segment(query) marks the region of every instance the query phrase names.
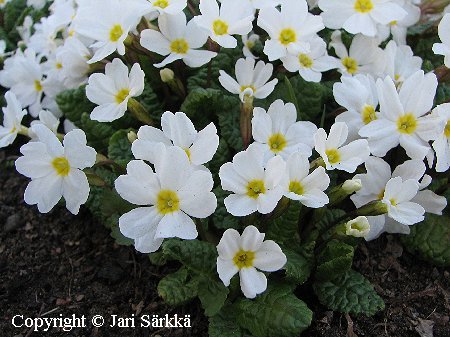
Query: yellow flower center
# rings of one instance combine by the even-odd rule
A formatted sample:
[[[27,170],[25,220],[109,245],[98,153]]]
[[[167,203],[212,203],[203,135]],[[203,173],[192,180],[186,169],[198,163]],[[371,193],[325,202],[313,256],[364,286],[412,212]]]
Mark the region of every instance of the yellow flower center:
[[[367,229],[366,228],[363,223],[355,222],[353,223],[352,223],[350,227],[351,227],[351,229],[359,231],[363,231]]]
[[[10,131],[9,133],[12,134],[16,132],[17,130],[16,126],[13,126],[13,127]]]
[[[246,43],[247,48],[250,49],[251,49],[255,46],[255,42],[250,40],[249,39]]]
[[[242,92],[246,90],[248,88],[250,88],[253,92],[254,93],[256,92],[256,88],[252,85],[243,85],[242,87],[241,85],[240,91]]]
[[[279,42],[280,40],[281,44],[286,45],[288,44],[296,41],[296,33],[293,29],[289,28],[284,28],[286,29],[281,30],[279,37]]]
[[[370,0],[356,0],[354,5],[354,9],[358,12],[362,13],[366,13],[370,12],[373,8],[373,2]]]
[[[62,63],[58,62],[57,64],[56,62],[56,68],[58,69],[62,69],[63,66]]]
[[[178,196],[176,192],[171,190],[161,190],[158,194],[157,199],[156,206],[159,213],[164,215],[175,212],[179,210],[179,204],[180,202]]]
[[[397,204],[396,200],[394,198],[390,198],[392,199],[389,199],[389,203],[390,202],[392,206],[396,206]]]
[[[374,107],[370,105],[365,105],[365,106],[362,112],[362,117],[364,124],[368,124],[373,121],[377,119],[376,113]]]
[[[397,20],[393,20],[395,21],[392,21],[388,24],[392,26],[398,25],[396,24],[398,23]]]
[[[338,150],[336,149],[327,149],[325,152],[328,159],[329,163],[334,164],[340,162],[340,154]]]
[[[117,24],[113,26],[110,31],[110,41],[115,42],[117,42],[123,34],[124,33],[123,30],[122,26],[119,24]]]
[[[400,74],[395,74],[394,79],[396,80],[394,81],[399,81],[400,79]]]
[[[69,30],[69,34],[68,32],[69,37],[70,37],[74,36],[75,32],[74,30]]]
[[[39,92],[43,90],[43,87],[40,81],[39,80],[35,80],[34,82],[35,90]]]
[[[213,22],[213,30],[216,35],[221,36],[219,35],[224,35],[228,33],[228,24],[225,22],[219,19],[218,19]]]
[[[276,153],[280,152],[286,147],[287,143],[287,141],[283,134],[278,133],[270,136],[268,140],[268,144],[272,152]]]
[[[382,200],[384,197],[385,189],[384,189],[378,194],[377,198],[378,200]]]
[[[233,259],[234,264],[240,269],[244,268],[248,268],[253,266],[253,262],[255,258],[255,253],[252,251],[245,251],[241,249],[235,255]]]
[[[65,176],[67,176],[69,173],[70,169],[70,165],[68,161],[65,157],[57,157],[52,161],[52,165],[58,175]]]
[[[350,57],[347,57],[342,60],[342,63],[345,67],[348,73],[353,75],[354,74],[358,71],[358,65],[356,60]]]
[[[299,61],[302,66],[306,68],[311,68],[313,64],[313,61],[308,55],[304,54],[299,54]]]
[[[189,148],[185,148],[182,150],[184,150],[189,160],[190,162],[191,160],[191,153]]]
[[[171,51],[178,54],[185,54],[188,52],[189,48],[189,46],[186,40],[184,39],[176,39],[171,42],[170,47]]]
[[[125,101],[129,94],[130,90],[126,88],[119,90],[117,94],[115,95],[115,99],[118,104],[120,104]]]
[[[294,193],[298,195],[303,195],[304,191],[304,189],[301,183],[297,181],[291,181],[289,185],[289,191]]]
[[[448,120],[445,127],[444,131],[444,135],[448,138],[450,138],[450,120]]]
[[[417,127],[417,120],[415,116],[413,114],[409,113],[400,117],[397,121],[397,128],[400,133],[409,134],[410,134],[414,133]]]
[[[162,8],[162,9],[166,8],[169,4],[170,3],[166,0],[158,0],[154,2],[153,1],[153,5],[156,7]]]
[[[252,198],[257,199],[260,194],[264,194],[266,191],[266,189],[263,181],[261,180],[256,179],[251,181],[247,184],[247,196],[251,197]]]

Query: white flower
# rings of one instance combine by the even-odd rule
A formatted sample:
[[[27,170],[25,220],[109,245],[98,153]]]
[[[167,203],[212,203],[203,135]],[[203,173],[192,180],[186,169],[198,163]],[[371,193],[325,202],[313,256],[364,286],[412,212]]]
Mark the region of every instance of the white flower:
[[[80,2],[78,10],[73,22],[73,28],[78,34],[97,41],[90,46],[95,49],[95,54],[87,63],[94,63],[99,61],[110,55],[116,51],[121,55],[125,55],[125,47],[124,42],[129,33],[137,24],[144,13],[139,8],[136,3],[124,0],[97,0],[93,1],[86,1]]]
[[[295,54],[289,54],[286,56],[281,58],[283,65],[288,71],[293,72],[298,71],[301,77],[307,81],[314,82],[320,82],[322,76],[322,72],[324,72],[338,67],[338,60],[335,58],[327,55],[326,44],[320,37],[316,36],[310,40],[311,48],[309,52],[299,52]]]
[[[164,14],[175,15],[181,13],[187,5],[187,0],[131,0],[135,1],[144,14],[149,14],[148,17],[151,20],[155,18],[159,15]]]
[[[20,150],[23,156],[16,160],[15,165],[18,172],[32,179],[25,190],[24,199],[26,203],[32,205],[37,204],[40,213],[47,213],[64,197],[67,209],[74,214],[78,214],[80,206],[87,201],[89,193],[89,183],[82,169],[92,166],[96,160],[96,150],[86,145],[86,137],[83,131],[79,129],[72,131],[65,135],[62,145],[54,133],[43,125],[34,125],[31,130],[38,136],[38,141],[28,143],[22,146]]]
[[[431,181],[431,178],[425,174],[426,168],[424,162],[417,160],[409,160],[400,165],[391,173],[391,168],[383,159],[375,157],[369,157],[365,163],[367,174],[355,174],[355,178],[360,179],[362,183],[362,188],[350,197],[356,207],[360,207],[372,201],[384,199],[385,195],[386,185],[392,178],[399,177],[405,182],[411,180],[415,181],[419,191],[410,201],[419,205],[424,208],[426,212],[437,214],[441,214],[447,203],[445,198],[437,195],[433,192],[425,189]],[[389,215],[369,216],[368,219],[371,225],[369,234],[364,238],[371,240],[377,237],[383,232],[409,234],[409,228],[391,218]]]
[[[346,234],[346,235],[356,237],[364,237],[369,233],[370,229],[370,225],[368,220],[367,217],[363,216],[358,216],[358,217],[354,219],[349,221],[345,224]]]
[[[260,39],[259,35],[255,34],[252,34],[248,35],[242,35],[243,51],[244,56],[246,57],[257,58],[251,51],[254,46],[255,46],[256,42],[260,40]]]
[[[336,54],[340,59],[340,71],[345,75],[354,75],[359,73],[368,74],[375,76],[382,72],[385,66],[385,55],[382,49],[378,47],[379,43],[377,39],[364,36],[360,34],[356,35],[353,39],[348,51],[342,40],[340,31],[336,31],[332,33],[330,47],[334,48]]]
[[[32,126],[40,124],[44,125],[49,129],[55,134],[57,134],[57,130],[59,126],[59,120],[51,111],[47,110],[41,110],[39,113],[39,119],[35,120],[30,123],[30,126]],[[29,137],[33,140],[39,137],[33,132],[33,128],[30,128],[28,133]]]
[[[89,69],[89,65],[87,61],[92,57],[91,53],[81,41],[75,37],[70,37],[64,41],[64,46],[57,49],[56,58],[60,60],[60,63],[56,66],[61,68],[64,84],[69,88],[74,88],[86,82],[87,82]]]
[[[363,139],[355,140],[345,145],[348,135],[348,128],[346,123],[338,122],[331,126],[331,127],[328,137],[324,129],[320,128],[314,136],[315,148],[322,158],[326,166],[327,171],[336,169],[353,173],[360,164],[364,163],[370,154],[369,147],[367,141]]]
[[[274,156],[279,155],[287,160],[292,153],[301,151],[300,152],[308,157],[310,156],[314,145],[313,140],[313,136],[316,132],[317,128],[313,123],[306,121],[302,121],[296,122],[297,118],[297,112],[295,106],[291,103],[284,104],[282,100],[278,99],[271,104],[267,112],[263,109],[258,107],[254,108],[252,122],[252,134],[255,142],[251,145],[262,149],[261,150],[264,155],[264,162]]]
[[[321,167],[316,168],[311,174],[309,173],[310,165],[308,157],[297,152],[292,154],[287,161],[286,173],[283,179],[282,183],[284,191],[284,196],[290,199],[300,201],[300,203],[308,207],[315,208],[320,208],[329,203],[329,198],[324,192],[328,187],[330,183],[330,179],[326,173],[325,169]]]
[[[399,92],[397,92],[394,82],[390,77],[386,77],[384,80],[378,79],[377,83],[378,95],[380,103],[380,111],[379,118],[366,125],[359,130],[359,135],[363,137],[368,137],[371,153],[376,156],[382,157],[391,149],[400,144],[405,150],[409,158],[422,160],[426,156],[430,149],[428,142],[429,140],[436,139],[442,126],[441,120],[432,116],[423,116],[429,112],[432,107],[437,85],[437,80],[434,73],[430,73],[425,75],[423,71],[417,71],[403,83]]]
[[[195,239],[198,235],[195,224],[191,217],[200,218],[206,218],[215,211],[217,204],[216,196],[211,192],[214,183],[210,171],[193,170],[183,150],[177,147],[161,148],[159,160],[155,163],[155,171],[142,160],[133,160],[127,164],[127,175],[122,175],[115,181],[115,187],[120,196],[133,204],[140,206],[122,215],[119,219],[119,227],[122,234],[134,240],[136,250],[145,253],[154,252],[159,248],[164,238],[177,237],[184,239]]]
[[[10,0],[1,0],[0,3],[0,8],[4,8],[8,2],[12,1]]]
[[[435,54],[439,55],[443,55],[445,56],[444,60],[444,64],[450,69],[450,12],[444,16],[439,25],[439,29],[438,33],[442,43],[435,43],[433,46],[433,50]]]
[[[116,58],[112,62],[107,64],[105,68],[105,74],[95,73],[90,76],[86,88],[86,96],[92,102],[98,105],[91,113],[90,118],[97,121],[104,122],[110,122],[123,116],[127,109],[128,99],[141,95],[144,89],[144,73],[140,67],[139,63],[135,63],[128,74],[128,68],[120,59]]]
[[[41,109],[41,99],[45,89],[43,81],[44,81],[43,75],[40,63],[40,59],[32,49],[26,49],[23,53],[19,48],[15,55],[5,60],[3,70],[0,71],[0,84],[4,87],[9,88],[17,97],[23,107],[29,106],[29,113],[35,118]]]
[[[154,147],[156,143],[163,143],[166,147],[175,146],[179,147],[184,150],[190,162],[194,165],[201,165],[210,161],[213,157],[219,145],[219,139],[215,125],[211,123],[198,132],[189,118],[182,112],[178,112],[174,113],[167,111],[161,117],[162,131],[156,128],[149,126],[142,126],[137,133],[138,139],[133,142],[132,147],[132,152],[136,158],[146,160],[151,163],[155,163],[160,155],[159,148]]]
[[[260,232],[255,226],[247,226],[241,235],[234,229],[227,229],[224,233],[217,247],[218,254],[217,263],[217,271],[221,280],[225,286],[229,286],[232,277],[239,272],[241,290],[246,298],[254,298],[259,294],[265,291],[267,287],[267,279],[264,273],[257,271],[257,269],[267,272],[272,272],[280,269],[286,264],[287,259],[278,244],[271,240],[264,241],[265,234]]]
[[[195,17],[195,22],[209,33],[210,38],[224,48],[235,48],[237,45],[237,40],[231,35],[247,35],[252,29],[252,22],[254,17],[253,13],[253,9],[248,1],[244,2],[240,0],[222,0],[220,9],[216,0],[201,0],[199,7],[201,15]]]
[[[436,167],[436,172],[444,172],[448,170],[450,166],[450,103],[438,105],[433,111],[431,115],[435,115],[444,120],[445,126],[442,133],[440,133],[432,145],[436,153],[437,160]]]
[[[377,24],[388,25],[390,22],[403,19],[408,14],[403,8],[391,0],[341,0],[337,1],[333,0],[319,0],[318,5],[323,12],[321,15],[327,28],[336,29],[343,28],[350,33],[355,34],[361,33],[367,36],[375,37],[377,31]]]
[[[422,65],[422,60],[419,56],[414,56],[411,47],[406,45],[397,45],[395,41],[390,41],[387,45],[384,51],[386,55],[385,59],[386,63],[386,67],[384,71],[384,76],[381,77],[389,76],[394,79],[397,87],[399,87],[407,78],[421,69]]]
[[[407,29],[412,26],[416,24],[420,19],[421,13],[420,7],[412,3],[411,4],[411,0],[394,0],[394,2],[400,5],[407,13],[407,14],[403,19],[391,21],[388,25],[378,25],[378,35],[382,41],[387,40],[392,33],[393,42],[394,41],[399,45],[406,45]]]
[[[264,152],[258,147],[251,146],[246,150],[238,153],[233,157],[233,161],[223,164],[219,171],[219,176],[221,181],[221,185],[224,190],[233,192],[234,193],[226,197],[224,201],[227,211],[235,216],[245,216],[257,211],[263,214],[267,214],[274,210],[283,193],[282,187],[280,184],[285,172],[286,164],[280,156],[272,157],[264,167],[263,160]]]
[[[301,52],[305,53],[309,51],[310,47],[309,41],[315,36],[317,32],[323,29],[324,27],[321,17],[313,15],[308,12],[308,6],[305,0],[284,0],[281,6],[281,12],[274,7],[265,8],[261,9],[258,18],[257,24],[269,34],[270,39],[265,42],[264,52],[268,57],[270,61],[276,60],[287,55],[288,53],[295,54]]]
[[[27,0],[27,6],[31,6],[38,10],[43,8],[45,5],[47,1],[48,0]]]
[[[349,133],[348,140],[354,140],[360,138],[358,133],[361,128],[378,118],[378,99],[375,81],[370,75],[357,74],[353,77],[345,76],[341,77],[341,82],[336,82],[333,86],[333,93],[335,100],[339,104],[348,110],[338,115],[335,120],[337,122],[344,122],[348,125]]]
[[[247,96],[254,97],[260,99],[266,98],[273,91],[275,86],[278,82],[278,79],[269,80],[272,75],[273,69],[273,65],[270,63],[266,64],[262,61],[258,61],[255,67],[255,60],[252,58],[244,58],[238,59],[235,65],[235,74],[237,81],[235,80],[223,70],[219,71],[220,75],[218,79],[221,84],[225,89],[234,94],[238,94],[242,102],[244,102],[244,97]]]
[[[410,201],[416,196],[420,185],[413,179],[403,181],[401,177],[396,177],[389,180],[386,185],[384,195],[381,201],[388,206],[388,216],[401,223],[407,225],[411,225],[419,222],[423,220],[425,211],[423,207],[418,204]]]
[[[12,91],[7,91],[4,96],[8,106],[2,108],[3,114],[3,124],[0,128],[0,148],[5,147],[13,143],[16,138],[18,133],[22,128],[21,122],[23,118],[27,113],[27,111],[22,109],[21,105]]]
[[[162,67],[181,58],[185,64],[191,67],[198,67],[209,62],[217,53],[205,50],[196,50],[204,45],[208,38],[207,33],[197,26],[193,19],[186,24],[186,17],[184,13],[180,13],[175,15],[170,15],[164,14],[159,16],[158,20],[160,32],[148,29],[143,31],[141,34],[140,44],[147,49],[167,57],[161,62],[153,65],[157,67]]]

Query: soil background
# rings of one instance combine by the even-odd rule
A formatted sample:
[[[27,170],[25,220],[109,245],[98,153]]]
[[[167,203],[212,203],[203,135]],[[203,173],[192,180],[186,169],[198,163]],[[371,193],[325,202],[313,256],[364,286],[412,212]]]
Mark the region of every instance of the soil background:
[[[93,219],[84,207],[78,216],[71,215],[64,207],[59,206],[47,214],[40,214],[35,207],[26,206],[22,196],[29,179],[19,175],[14,168],[15,153],[11,150],[1,150],[0,155],[0,337],[59,336],[112,336],[161,336],[165,337],[188,336],[202,337],[207,335],[208,320],[203,314],[198,300],[178,308],[167,307],[157,293],[156,288],[159,280],[168,272],[177,268],[176,264],[161,267],[153,266],[145,255],[137,253],[132,247],[123,247],[115,244],[107,229]],[[379,337],[385,336],[400,337],[418,336],[425,337],[450,337],[449,318],[450,309],[449,302],[450,276],[448,270],[432,266],[405,252],[397,236],[383,236],[377,240],[360,246],[356,254],[354,267],[371,281],[386,303],[386,309],[373,317],[353,317],[328,311],[313,297],[310,285],[306,284],[298,289],[298,296],[306,302],[315,314],[312,326],[301,336],[312,337],[327,337],[356,336]],[[124,317],[146,314],[163,316],[167,314],[190,315],[192,328],[151,329],[143,328],[95,328],[88,321],[94,315],[103,315],[107,321],[112,314]],[[28,317],[68,317],[74,314],[87,317],[88,327],[77,328],[69,332],[53,329],[48,332],[36,332],[27,328],[14,328],[11,323],[12,317],[18,314]]]

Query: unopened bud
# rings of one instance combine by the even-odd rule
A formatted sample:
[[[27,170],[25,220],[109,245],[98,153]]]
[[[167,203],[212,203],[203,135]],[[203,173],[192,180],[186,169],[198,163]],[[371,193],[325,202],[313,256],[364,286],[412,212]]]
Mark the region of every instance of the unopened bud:
[[[130,143],[132,143],[136,140],[138,139],[137,135],[134,131],[130,131],[129,133],[128,131],[127,137]]]
[[[358,191],[362,188],[362,184],[360,179],[350,179],[352,180],[347,180],[343,183],[342,188],[346,193],[351,194]]]
[[[161,70],[160,71],[160,75],[162,82],[167,83],[168,83],[173,80],[175,76],[174,72],[170,69],[169,68],[165,68]]]
[[[354,219],[349,221],[345,224],[346,234],[346,235],[356,237],[364,237],[369,233],[370,229],[370,225],[368,219],[364,216],[358,216],[358,217]]]

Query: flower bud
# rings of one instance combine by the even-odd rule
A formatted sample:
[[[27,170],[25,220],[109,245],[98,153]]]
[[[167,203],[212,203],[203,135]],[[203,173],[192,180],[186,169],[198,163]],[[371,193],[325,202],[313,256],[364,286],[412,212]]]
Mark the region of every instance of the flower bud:
[[[134,131],[130,131],[129,133],[128,131],[127,137],[130,143],[132,143],[138,138],[136,133]]]
[[[163,68],[165,69],[160,70],[160,75],[162,82],[167,83],[168,83],[173,80],[175,76],[173,71],[172,70],[168,68]]]
[[[352,180],[347,180],[343,183],[342,187],[343,191],[347,193],[347,194],[351,194],[358,191],[362,188],[362,184],[360,179],[350,179]]]
[[[346,235],[356,237],[363,237],[367,235],[369,233],[370,229],[370,225],[367,218],[364,216],[358,216],[358,217],[352,220],[348,221],[345,225],[346,232],[345,230]]]

